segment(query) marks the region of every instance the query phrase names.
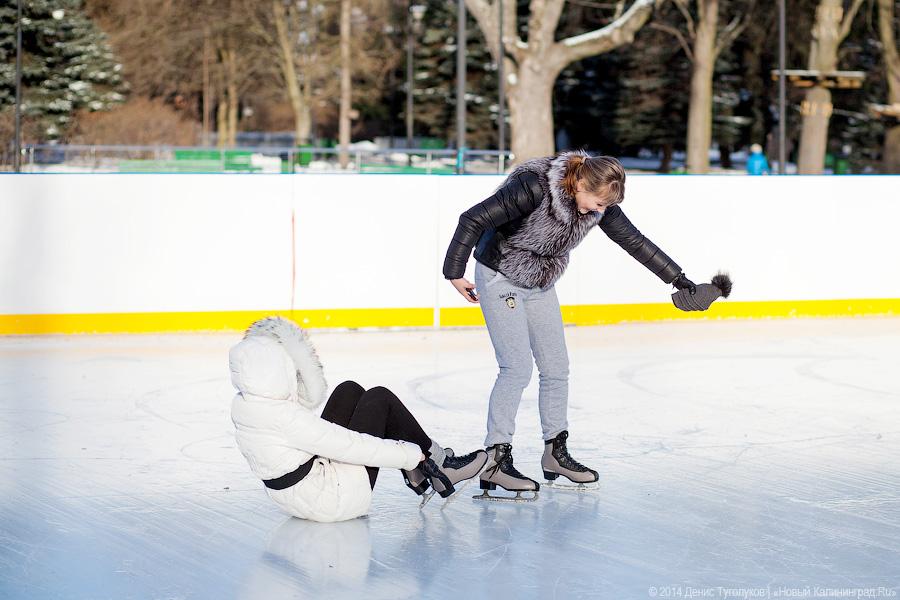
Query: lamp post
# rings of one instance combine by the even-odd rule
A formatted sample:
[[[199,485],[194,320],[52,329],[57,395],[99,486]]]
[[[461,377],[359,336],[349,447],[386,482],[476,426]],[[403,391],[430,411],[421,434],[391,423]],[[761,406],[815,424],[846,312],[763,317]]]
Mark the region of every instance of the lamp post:
[[[458,0],[457,63],[457,87],[456,91],[457,101],[457,174],[462,174],[464,170],[464,156],[466,132],[466,101],[465,97],[466,71],[466,9],[464,0]]]
[[[14,153],[13,162],[14,172],[19,173],[21,168],[21,65],[22,43],[22,19],[21,0],[17,0],[16,48],[15,97],[15,128]]]
[[[503,37],[504,35],[503,22],[504,18],[503,9],[503,4],[504,0],[497,0],[499,14],[498,25],[499,48],[498,51],[498,83],[499,91],[498,124],[498,156],[500,173],[504,170],[505,152],[505,88],[504,57],[505,53]]]
[[[407,60],[406,58],[407,75],[406,130],[406,142],[407,150],[411,149],[413,145],[414,126],[413,111],[414,44],[415,36],[419,34],[421,30],[421,25],[426,9],[426,5],[416,4],[409,6],[407,17]],[[411,156],[408,156],[409,160],[411,164]]]
[[[786,174],[786,105],[785,56],[786,52],[785,27],[785,0],[779,0],[778,11],[779,9],[779,137],[778,141],[779,163],[778,173],[782,175]]]

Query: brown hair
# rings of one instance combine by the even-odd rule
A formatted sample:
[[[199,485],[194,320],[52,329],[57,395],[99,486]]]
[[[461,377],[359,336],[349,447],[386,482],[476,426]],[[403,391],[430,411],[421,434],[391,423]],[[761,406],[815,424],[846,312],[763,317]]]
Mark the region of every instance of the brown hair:
[[[569,158],[562,183],[565,193],[569,196],[575,198],[577,182],[579,179],[584,181],[586,191],[597,194],[604,186],[608,186],[611,196],[608,207],[621,203],[624,197],[626,173],[620,162],[615,157],[605,156],[586,157],[577,153]]]

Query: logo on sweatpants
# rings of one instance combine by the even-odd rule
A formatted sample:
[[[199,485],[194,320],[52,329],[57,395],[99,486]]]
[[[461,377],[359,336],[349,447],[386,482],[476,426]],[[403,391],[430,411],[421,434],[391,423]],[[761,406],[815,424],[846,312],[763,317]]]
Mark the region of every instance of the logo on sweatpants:
[[[511,310],[516,308],[516,292],[509,292],[504,294],[500,294],[500,298],[505,300],[507,305]]]

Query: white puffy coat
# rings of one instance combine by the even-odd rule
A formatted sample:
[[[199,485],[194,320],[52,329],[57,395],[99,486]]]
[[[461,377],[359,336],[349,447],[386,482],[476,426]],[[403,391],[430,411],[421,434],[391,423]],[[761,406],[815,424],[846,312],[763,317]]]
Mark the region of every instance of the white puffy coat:
[[[297,330],[286,335],[253,334],[252,327],[246,338],[231,349],[229,358],[232,381],[238,392],[232,403],[231,413],[237,445],[255,475],[262,480],[277,478],[290,472],[316,455],[311,471],[298,484],[283,490],[265,489],[273,501],[288,513],[301,518],[327,522],[346,520],[367,514],[371,500],[371,490],[365,466],[412,469],[420,462],[421,449],[413,443],[383,439],[355,432],[322,419],[310,409],[319,400],[309,397],[318,391],[324,396],[325,384],[320,365],[305,335],[291,322],[280,319],[275,322],[277,328],[291,327]]]

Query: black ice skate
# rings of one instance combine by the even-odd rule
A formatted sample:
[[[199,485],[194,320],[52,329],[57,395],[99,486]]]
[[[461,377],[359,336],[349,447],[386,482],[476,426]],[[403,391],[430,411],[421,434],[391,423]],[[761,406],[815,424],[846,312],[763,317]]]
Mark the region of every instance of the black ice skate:
[[[442,465],[438,466],[436,462],[430,458],[422,463],[422,470],[429,479],[434,492],[438,493],[441,497],[446,499],[445,506],[461,491],[467,486],[470,481],[481,473],[488,460],[487,453],[482,449],[457,458],[451,448],[444,449],[445,455]],[[421,504],[424,508],[427,498]],[[457,487],[460,482],[464,483]]]
[[[548,488],[578,491],[585,491],[598,489],[599,485],[598,481],[599,477],[598,473],[575,460],[568,453],[566,442],[568,431],[563,431],[554,438],[545,442],[545,448],[542,460],[543,475],[548,480],[545,484]],[[555,481],[561,475],[573,483],[559,483]]]
[[[493,445],[487,449],[489,459],[486,467],[480,478],[480,486],[483,491],[481,495],[473,496],[475,500],[482,500],[508,502],[532,502],[537,500],[540,486],[537,482],[524,476],[513,466],[512,449],[510,443]],[[487,492],[494,490],[499,486],[507,491],[516,492],[514,497],[492,495]],[[523,496],[522,492],[531,492],[531,496]]]
[[[420,508],[425,506],[434,494],[434,490],[431,485],[429,478],[425,474],[422,469],[418,467],[410,471],[401,470],[405,484],[418,495],[422,497],[420,504]]]

